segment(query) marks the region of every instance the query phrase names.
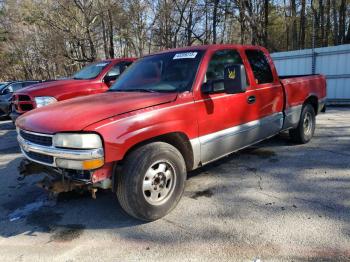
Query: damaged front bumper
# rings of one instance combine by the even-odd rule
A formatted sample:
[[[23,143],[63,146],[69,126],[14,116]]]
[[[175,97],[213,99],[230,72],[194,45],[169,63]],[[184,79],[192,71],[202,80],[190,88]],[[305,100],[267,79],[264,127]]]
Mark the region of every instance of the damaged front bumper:
[[[27,176],[44,174],[45,176],[42,181],[38,182],[37,185],[42,188],[52,193],[57,194],[64,192],[68,192],[76,190],[81,190],[79,191],[87,190],[91,192],[93,198],[96,198],[96,193],[98,188],[105,189],[112,189],[112,180],[110,179],[113,169],[112,165],[107,165],[100,169],[93,172],[91,171],[88,175],[90,178],[93,177],[93,179],[85,179],[81,177],[77,177],[77,173],[75,173],[70,170],[55,169],[23,158],[18,167],[18,169],[20,176],[17,180],[24,180]]]
[[[19,180],[22,180],[28,176],[42,174],[46,175],[43,180],[37,183],[38,186],[51,192],[57,194],[63,192],[67,192],[78,189],[82,189],[90,186],[92,183],[72,179],[61,171],[53,169],[37,163],[30,161],[24,158],[20,163],[18,170],[20,175]]]
[[[23,159],[19,167],[20,179],[23,179],[27,176],[45,173],[46,177],[37,185],[54,193],[68,192],[77,189],[88,189],[93,192],[93,196],[97,188],[107,189],[112,187],[111,176],[112,178],[113,164],[102,162],[97,168],[85,169],[64,168],[60,163],[65,162],[75,162],[103,161],[104,157],[104,152],[103,148],[91,149],[72,149],[56,147],[52,145],[52,135],[42,134],[30,132],[18,129],[18,141],[22,152],[26,159]]]

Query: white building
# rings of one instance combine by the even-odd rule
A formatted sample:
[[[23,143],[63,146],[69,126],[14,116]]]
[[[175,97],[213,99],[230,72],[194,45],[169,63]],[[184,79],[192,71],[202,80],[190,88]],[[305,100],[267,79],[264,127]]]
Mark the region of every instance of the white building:
[[[311,49],[298,50],[294,51],[273,53],[272,56],[278,71],[279,75],[289,75],[318,74],[324,74],[327,79],[327,97],[329,102],[333,104],[337,104],[350,103],[350,44],[344,45],[314,49],[314,53]]]

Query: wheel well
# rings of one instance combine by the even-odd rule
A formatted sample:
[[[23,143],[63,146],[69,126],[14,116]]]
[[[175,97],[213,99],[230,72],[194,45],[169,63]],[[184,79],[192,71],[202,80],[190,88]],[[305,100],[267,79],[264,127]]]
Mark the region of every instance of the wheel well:
[[[315,96],[311,96],[309,97],[308,97],[304,103],[304,105],[309,104],[311,104],[313,106],[316,116],[318,112],[318,98]]]
[[[154,142],[164,142],[169,144],[173,146],[179,150],[183,157],[185,162],[187,171],[193,170],[192,169],[194,164],[193,153],[192,147],[189,138],[184,133],[180,132],[172,132],[174,133],[170,133],[162,135],[143,141],[131,147],[126,153],[124,157],[129,154],[129,153],[146,144]],[[123,161],[119,161],[119,164],[122,164]]]

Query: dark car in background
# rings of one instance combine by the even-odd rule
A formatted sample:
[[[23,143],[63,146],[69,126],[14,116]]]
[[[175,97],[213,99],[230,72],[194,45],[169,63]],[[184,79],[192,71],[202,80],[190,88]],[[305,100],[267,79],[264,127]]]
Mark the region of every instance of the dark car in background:
[[[0,116],[1,118],[6,117],[8,117],[11,111],[11,104],[12,94],[16,91],[22,88],[35,84],[42,82],[43,81],[35,80],[30,80],[26,81],[16,81],[0,82]]]

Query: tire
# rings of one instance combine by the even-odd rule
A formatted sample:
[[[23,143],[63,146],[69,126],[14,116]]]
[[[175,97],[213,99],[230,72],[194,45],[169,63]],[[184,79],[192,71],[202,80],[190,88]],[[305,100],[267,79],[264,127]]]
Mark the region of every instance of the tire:
[[[293,141],[297,143],[304,144],[309,142],[312,138],[314,134],[316,123],[315,112],[313,107],[311,104],[307,104],[303,106],[299,123],[297,127],[297,128],[289,130],[289,134]]]
[[[117,186],[117,197],[122,208],[131,216],[144,221],[151,221],[159,219],[169,213],[178,203],[183,193],[186,177],[186,171],[185,162],[182,155],[176,148],[169,144],[162,142],[154,142],[140,147],[128,154],[121,169],[121,174],[116,174]]]

